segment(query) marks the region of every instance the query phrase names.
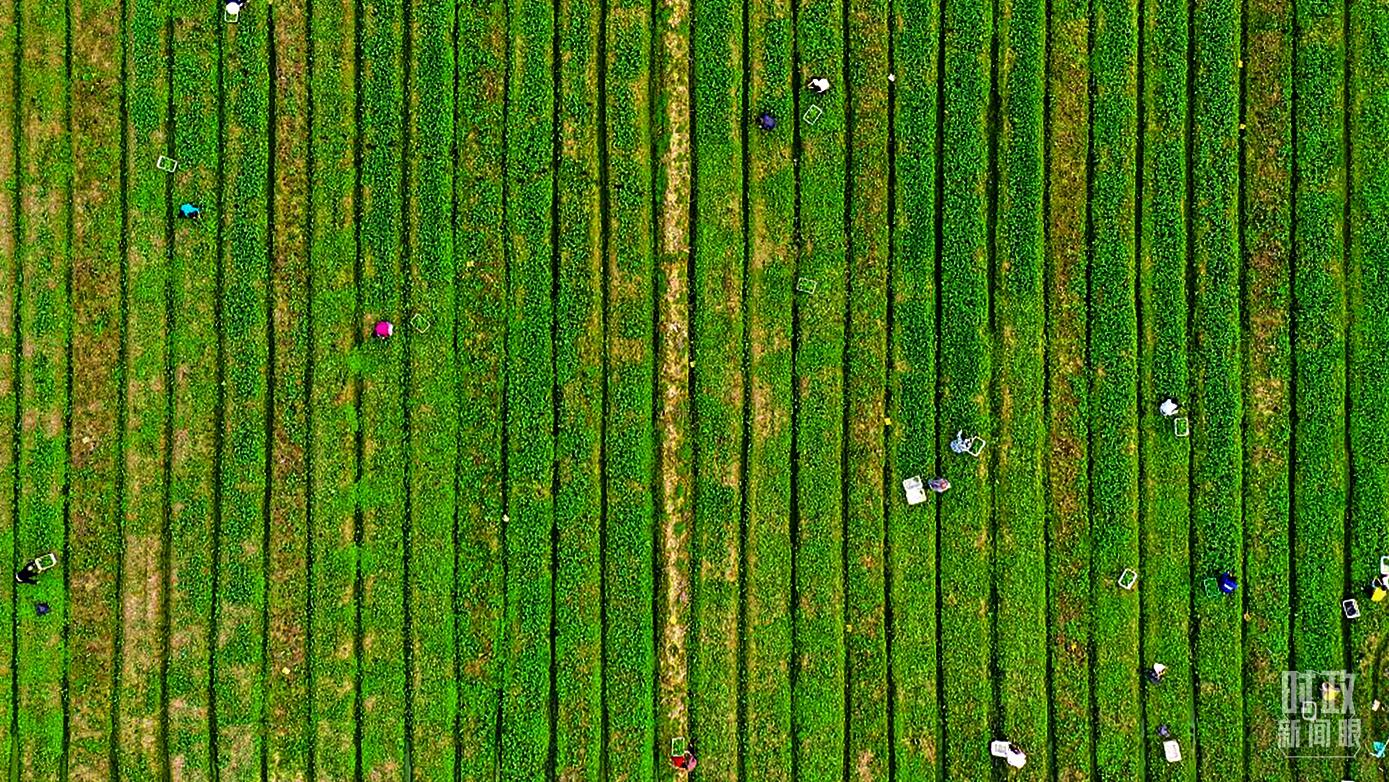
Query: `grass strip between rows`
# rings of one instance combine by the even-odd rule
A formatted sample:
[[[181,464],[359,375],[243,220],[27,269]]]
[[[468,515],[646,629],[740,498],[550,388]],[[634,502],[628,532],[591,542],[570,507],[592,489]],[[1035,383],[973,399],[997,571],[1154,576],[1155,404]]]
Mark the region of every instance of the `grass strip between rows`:
[[[123,412],[124,288],[122,160],[122,59],[112,52],[112,42],[120,38],[121,7],[112,0],[80,0],[69,5],[69,63],[70,115],[74,178],[71,195],[71,265],[70,406],[68,543],[63,555],[67,584],[66,739],[65,769],[77,779],[105,779],[112,775],[113,699],[117,695],[114,666],[118,655],[121,534]],[[31,606],[16,606],[19,620],[33,619]]]
[[[1292,778],[1286,751],[1277,745],[1279,722],[1287,718],[1282,709],[1282,672],[1290,668],[1290,562],[1291,328],[1291,123],[1292,15],[1288,0],[1250,0],[1245,4],[1243,194],[1244,341],[1242,366],[1244,403],[1244,571],[1249,589],[1243,594],[1249,619],[1245,626],[1245,714],[1248,777],[1276,782]]]
[[[19,283],[18,233],[19,184],[16,154],[20,136],[18,82],[11,78],[0,80],[0,430],[11,434],[9,439],[0,444],[0,470],[6,487],[0,491],[0,563],[16,563],[20,556],[15,550],[18,493],[19,489],[14,433],[18,431],[19,395],[18,377],[17,302]],[[15,586],[6,583],[4,596],[0,600],[0,693],[12,693],[15,679]],[[0,8],[0,72],[14,74],[18,55],[18,2]],[[12,698],[0,698],[0,768],[9,769],[16,753],[13,719],[15,704]]]
[[[1090,124],[1089,0],[1053,0],[1049,9],[1048,72],[1047,232],[1046,421],[1048,437],[1046,456],[1048,575],[1049,689],[1051,730],[1055,776],[1059,782],[1084,782],[1093,776],[1092,691],[1090,673],[1092,650],[1090,482],[1089,475],[1090,390],[1087,372],[1088,340],[1089,221],[1088,174]]]

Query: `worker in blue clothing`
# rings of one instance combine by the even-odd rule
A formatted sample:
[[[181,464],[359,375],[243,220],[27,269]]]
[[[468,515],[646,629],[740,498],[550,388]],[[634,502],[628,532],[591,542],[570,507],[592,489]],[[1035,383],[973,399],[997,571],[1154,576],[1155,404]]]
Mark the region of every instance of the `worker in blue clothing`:
[[[184,219],[199,219],[201,216],[201,208],[191,203],[182,203],[179,209],[179,216]]]

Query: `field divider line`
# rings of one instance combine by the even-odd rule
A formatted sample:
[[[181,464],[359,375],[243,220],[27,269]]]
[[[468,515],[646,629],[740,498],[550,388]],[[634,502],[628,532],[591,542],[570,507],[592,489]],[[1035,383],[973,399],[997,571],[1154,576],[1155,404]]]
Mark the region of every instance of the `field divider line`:
[[[267,91],[267,144],[265,188],[266,226],[265,256],[266,364],[265,397],[263,412],[263,489],[261,515],[261,569],[264,585],[262,590],[260,611],[261,631],[259,685],[261,693],[259,723],[260,727],[259,762],[261,780],[268,780],[269,756],[268,746],[270,698],[269,691],[269,647],[271,584],[270,530],[276,444],[275,421],[277,378],[276,366],[277,350],[275,307],[276,276],[275,272],[278,238],[276,227],[276,196],[278,136],[278,89],[274,86],[278,71],[278,55],[275,36],[276,14],[272,3],[266,2],[266,49],[271,86]]]
[[[176,370],[175,350],[167,343],[163,371],[165,394],[163,429],[164,447],[162,455],[162,493],[163,499],[161,541],[161,597],[159,634],[161,639],[160,684],[159,756],[162,760],[160,771],[164,780],[172,780],[172,763],[169,748],[169,662],[171,654],[172,596],[173,447]],[[164,58],[166,99],[165,114],[165,156],[175,157],[177,135],[173,77],[175,65],[174,49],[175,29],[174,20],[166,5]],[[175,263],[173,209],[173,179],[166,176],[164,187],[165,211],[164,268],[172,270]],[[175,275],[171,273],[165,277],[164,295],[166,339],[172,340],[177,314]]]

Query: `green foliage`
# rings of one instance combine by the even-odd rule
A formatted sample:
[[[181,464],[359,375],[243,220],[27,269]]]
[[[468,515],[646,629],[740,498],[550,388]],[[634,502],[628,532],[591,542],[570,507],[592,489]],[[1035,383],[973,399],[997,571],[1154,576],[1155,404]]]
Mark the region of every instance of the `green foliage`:
[[[17,375],[19,358],[14,349],[17,325],[15,319],[20,269],[17,253],[12,251],[0,260],[0,313],[9,313],[8,317],[0,316],[0,432],[14,432],[18,422],[16,400],[20,392]],[[18,109],[18,84],[12,79],[0,82],[0,147],[0,246],[16,248],[17,218],[16,197],[18,188],[15,128],[14,120]],[[0,494],[0,562],[16,562],[22,556],[15,551],[17,521],[13,478],[16,464],[11,440],[11,449],[0,447],[0,474],[12,478]],[[13,71],[18,55],[17,2],[0,8],[0,70]],[[9,768],[14,757],[13,699],[0,699],[0,767]],[[13,691],[15,638],[0,631],[0,691]],[[0,628],[13,627],[15,608],[13,599],[0,599]]]
[[[1096,0],[1091,65],[1095,87],[1092,114],[1093,169],[1090,194],[1092,234],[1089,305],[1091,394],[1091,493],[1094,530],[1091,562],[1094,659],[1092,664],[1096,715],[1096,773],[1104,780],[1128,779],[1142,773],[1143,746],[1138,723],[1138,604],[1114,585],[1120,571],[1138,561],[1137,358],[1134,227],[1135,181],[1137,10],[1134,0]]]
[[[1187,102],[1188,18],[1186,4],[1147,0],[1144,11],[1143,155],[1140,252],[1138,275],[1141,332],[1139,336],[1139,438],[1143,468],[1138,505],[1142,526],[1140,580],[1137,594],[1118,593],[1121,600],[1140,600],[1143,612],[1141,665],[1167,664],[1170,686],[1145,686],[1143,712],[1148,725],[1166,724],[1180,742],[1191,742],[1193,730],[1191,602],[1189,498],[1190,443],[1205,441],[1199,418],[1195,418],[1193,439],[1177,438],[1173,422],[1158,411],[1159,400],[1171,394],[1184,405],[1180,415],[1195,415],[1188,406],[1187,173]],[[1195,763],[1165,769],[1154,751],[1154,773],[1165,779],[1195,780]],[[1113,592],[1112,581],[1102,584],[1103,592]],[[1113,579],[1115,574],[1100,573],[1100,578]],[[1237,649],[1232,664],[1239,665]]]
[[[555,510],[552,489],[554,446],[552,434],[551,250],[553,90],[552,57],[553,17],[551,4],[534,0],[511,3],[511,73],[509,78],[506,223],[509,285],[507,367],[508,493],[505,527],[507,639],[501,709],[501,779],[506,782],[538,779],[546,768],[551,737],[550,708],[551,611],[552,583],[551,538]]]
[[[1348,488],[1346,439],[1346,290],[1343,223],[1345,202],[1344,137],[1344,5],[1315,2],[1297,4],[1294,76],[1297,109],[1295,119],[1293,321],[1293,409],[1295,453],[1293,468],[1293,582],[1294,586],[1293,667],[1300,670],[1335,670],[1344,667],[1343,622],[1339,602],[1347,596],[1344,582],[1346,502]],[[1299,777],[1340,773],[1339,760],[1298,760]]]
[[[217,214],[214,208],[208,222],[201,225],[177,224],[172,248],[170,349],[172,365],[170,415],[175,424],[169,480],[169,569],[165,582],[169,587],[168,730],[169,763],[194,775],[210,776],[209,735],[210,622],[213,610],[214,466],[218,403],[218,337],[216,317],[218,286]],[[217,69],[217,11],[211,8],[194,17],[186,11],[174,19],[174,55],[172,72],[174,157],[187,167],[182,191],[210,205],[217,203],[217,158],[219,146],[218,95],[206,89],[206,76]]]
[[[310,132],[314,151],[310,210],[314,241],[309,246],[311,292],[309,305],[313,324],[308,455],[312,525],[312,613],[308,663],[315,686],[310,694],[315,768],[320,778],[349,778],[356,772],[356,589],[357,569],[355,477],[358,466],[356,446],[358,423],[356,380],[350,361],[363,328],[357,317],[353,194],[355,178],[353,151],[356,131],[353,113],[356,69],[343,67],[354,47],[354,5],[350,2],[315,4],[309,25],[311,67],[310,92],[315,108]]]
[[[794,268],[783,256],[793,244],[795,185],[790,146],[778,138],[756,133],[748,135],[746,296],[750,435],[746,481],[745,664],[744,776],[769,782],[790,782],[792,760],[786,749],[791,741],[791,572],[792,552],[789,521],[791,512],[792,376],[791,371]],[[756,0],[748,5],[748,106],[783,116],[792,115],[791,5],[788,0]]]
[[[19,126],[24,129],[18,143],[19,203],[16,261],[19,272],[16,324],[21,338],[15,372],[18,379],[20,426],[17,438],[15,548],[16,558],[22,562],[45,552],[65,553],[68,508],[64,492],[68,478],[67,445],[73,433],[65,426],[71,399],[68,344],[71,337],[71,308],[65,281],[69,279],[71,246],[69,190],[75,173],[65,124],[65,105],[70,96],[64,55],[69,28],[65,7],[26,1],[18,5],[18,23],[23,33],[19,58]],[[65,719],[63,698],[54,683],[64,679],[65,634],[68,606],[61,570],[51,572],[34,588],[26,588],[22,604],[17,593],[14,614],[17,732],[21,780],[53,779],[61,775]],[[31,611],[17,610],[30,600],[49,602],[53,612],[41,621]]]
[[[411,43],[408,166],[408,297],[400,319],[421,317],[421,321],[407,321],[404,337],[408,355],[409,529],[407,543],[408,669],[410,772],[419,780],[453,780],[455,775],[455,732],[458,695],[454,672],[455,652],[453,593],[456,582],[454,536],[459,429],[455,351],[455,253],[452,226],[455,55],[453,5],[437,0],[424,0],[411,7]]]
[[[492,90],[458,90],[455,121],[455,142],[458,148],[457,200],[454,213],[455,254],[459,261],[455,307],[459,425],[456,576],[458,716],[458,778],[464,782],[492,782],[496,776],[495,742],[502,649],[503,565],[501,561],[503,497],[502,422],[506,317],[506,270],[503,227],[504,91],[508,37],[504,2],[497,0],[489,3],[459,5],[455,53],[458,83],[497,85]]]
[[[655,661],[653,515],[654,438],[651,421],[654,404],[654,356],[652,180],[649,70],[652,32],[647,5],[639,0],[610,1],[606,22],[607,53],[605,94],[608,137],[604,140],[609,196],[605,227],[608,245],[605,263],[608,291],[606,330],[608,408],[604,444],[607,510],[604,534],[604,596],[606,611],[603,693],[608,717],[606,744],[608,769],[621,769],[634,782],[649,782],[655,777],[656,739],[650,716],[655,698]]]
[[[942,217],[939,283],[939,399],[937,433],[941,472],[952,482],[952,489],[940,497],[940,579],[942,620],[940,635],[944,704],[944,769],[947,777],[982,778],[988,775],[989,756],[977,750],[989,742],[993,689],[989,675],[990,633],[990,489],[985,477],[986,461],[954,454],[944,445],[960,431],[994,440],[987,399],[991,368],[988,328],[989,299],[988,268],[989,257],[988,214],[990,67],[989,54],[993,31],[992,6],[952,0],[944,5],[944,104],[942,176]]]
[[[906,477],[936,473],[936,274],[937,76],[940,39],[940,4],[915,0],[894,0],[894,70],[902,75],[895,82],[895,155],[893,159],[897,185],[892,248],[892,331],[889,406],[887,574],[891,616],[893,702],[895,775],[904,782],[930,782],[940,777],[941,716],[938,708],[937,589],[936,514],[931,507],[907,508],[899,486]]]
[[[1253,619],[1245,624],[1245,698],[1249,777],[1274,781],[1291,779],[1289,760],[1277,744],[1278,724],[1284,717],[1281,707],[1281,672],[1292,667],[1290,656],[1289,534],[1290,528],[1290,289],[1291,95],[1292,29],[1291,6],[1282,0],[1253,0],[1245,10],[1244,82],[1244,189],[1243,218],[1244,318],[1244,487],[1245,569],[1248,588],[1244,593],[1245,610]]]
[[[1046,511],[1043,485],[1045,370],[1044,245],[1044,129],[1046,3],[1036,0],[1001,2],[997,22],[999,117],[996,133],[997,198],[994,230],[996,317],[996,403],[999,413],[997,446],[990,455],[997,482],[994,510],[997,607],[997,665],[1002,673],[999,716],[1004,734],[1024,747],[1040,772],[1049,766],[1047,686],[1037,672],[1046,669]]]
[[[1191,209],[1195,307],[1191,327],[1197,335],[1192,358],[1195,381],[1193,401],[1192,523],[1195,531],[1194,572],[1199,576],[1227,569],[1239,573],[1242,560],[1242,436],[1244,416],[1240,384],[1239,130],[1241,33],[1240,4],[1214,1],[1196,7],[1193,21],[1195,66],[1192,72],[1193,107],[1192,171],[1194,195]],[[1196,618],[1198,744],[1202,747],[1198,773],[1203,778],[1234,778],[1244,773],[1244,682],[1240,637],[1243,613],[1239,600],[1198,600]]]
[[[846,289],[845,182],[845,90],[835,89],[815,98],[799,87],[817,75],[834,79],[843,72],[843,0],[808,0],[799,4],[796,16],[796,41],[800,71],[793,74],[797,113],[802,114],[813,104],[825,112],[813,127],[792,116],[775,130],[781,144],[791,144],[799,134],[799,243],[796,276],[817,281],[814,294],[797,293],[794,309],[794,453],[797,485],[793,573],[794,666],[792,703],[794,775],[809,782],[837,779],[842,774],[845,736],[845,678],[843,554],[843,488],[844,358]]]
[[[403,567],[406,493],[404,409],[410,398],[403,379],[408,315],[403,305],[402,216],[403,65],[401,55],[403,29],[401,0],[380,0],[364,5],[358,38],[363,57],[357,90],[361,117],[358,171],[362,200],[360,204],[358,304],[362,318],[357,327],[370,334],[373,323],[384,318],[398,325],[395,338],[385,341],[364,338],[359,347],[363,359],[360,404],[363,432],[358,500],[361,523],[359,563],[360,593],[360,764],[363,777],[384,774],[404,766],[406,737],[404,731],[407,674],[404,667]]]
[[[560,64],[561,159],[558,174],[558,254],[555,347],[558,493],[555,500],[558,545],[555,566],[555,681],[558,712],[555,733],[556,776],[576,782],[596,781],[599,777],[602,746],[601,442],[603,407],[603,263],[601,239],[598,120],[598,58],[600,3],[584,0],[568,0],[560,5],[560,49],[568,54]]]
[[[222,431],[218,455],[218,529],[213,624],[214,640],[213,687],[216,721],[216,754],[220,773],[234,778],[258,768],[262,737],[260,719],[265,696],[262,669],[266,577],[263,561],[266,526],[266,401],[268,377],[267,289],[269,273],[266,185],[268,173],[267,116],[269,103],[265,14],[246,14],[224,44],[222,66],[224,116],[220,240],[221,287],[219,347],[223,384],[219,398]]]
[[[1389,513],[1389,386],[1383,381],[1389,374],[1389,248],[1386,242],[1389,214],[1389,187],[1376,172],[1389,150],[1389,56],[1389,12],[1378,6],[1352,6],[1351,15],[1353,66],[1349,104],[1352,150],[1348,284],[1350,293],[1350,343],[1349,427],[1352,469],[1350,578],[1353,584],[1364,584],[1378,572],[1378,560],[1389,548],[1389,534],[1383,521]],[[1352,658],[1358,660],[1359,682],[1374,681],[1378,646],[1382,646],[1387,624],[1381,612],[1371,612],[1352,627]],[[1362,700],[1356,710],[1370,734],[1383,736],[1384,718],[1367,710]],[[1379,763],[1366,756],[1352,763],[1358,777],[1372,778]]]
[[[690,674],[692,736],[698,741],[707,776],[717,780],[736,780],[738,765],[740,554],[744,379],[743,372],[744,202],[742,122],[742,4],[726,0],[701,0],[692,3],[694,85],[693,162],[697,198],[693,207],[693,267],[690,283],[695,295],[690,311],[692,335],[692,399],[694,434],[693,613]]]
[[[166,238],[170,209],[165,190],[165,175],[149,164],[150,150],[166,150],[170,138],[168,109],[167,5],[158,2],[127,6],[125,22],[128,141],[126,204],[129,222],[126,342],[127,409],[123,522],[125,535],[121,590],[124,600],[118,727],[118,776],[131,782],[156,782],[162,773],[163,751],[145,738],[163,718],[162,673],[164,658],[163,609],[169,597],[163,583],[166,496],[165,474],[170,435],[168,371],[172,362],[166,318],[171,282]]]

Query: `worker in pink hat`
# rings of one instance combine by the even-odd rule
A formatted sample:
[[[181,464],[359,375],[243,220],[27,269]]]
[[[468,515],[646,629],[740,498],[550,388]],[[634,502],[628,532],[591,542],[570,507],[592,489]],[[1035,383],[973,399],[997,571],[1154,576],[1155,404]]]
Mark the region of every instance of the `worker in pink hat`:
[[[379,320],[374,327],[374,334],[376,338],[383,340],[390,338],[393,334],[394,330],[394,326],[390,321],[384,320]]]

